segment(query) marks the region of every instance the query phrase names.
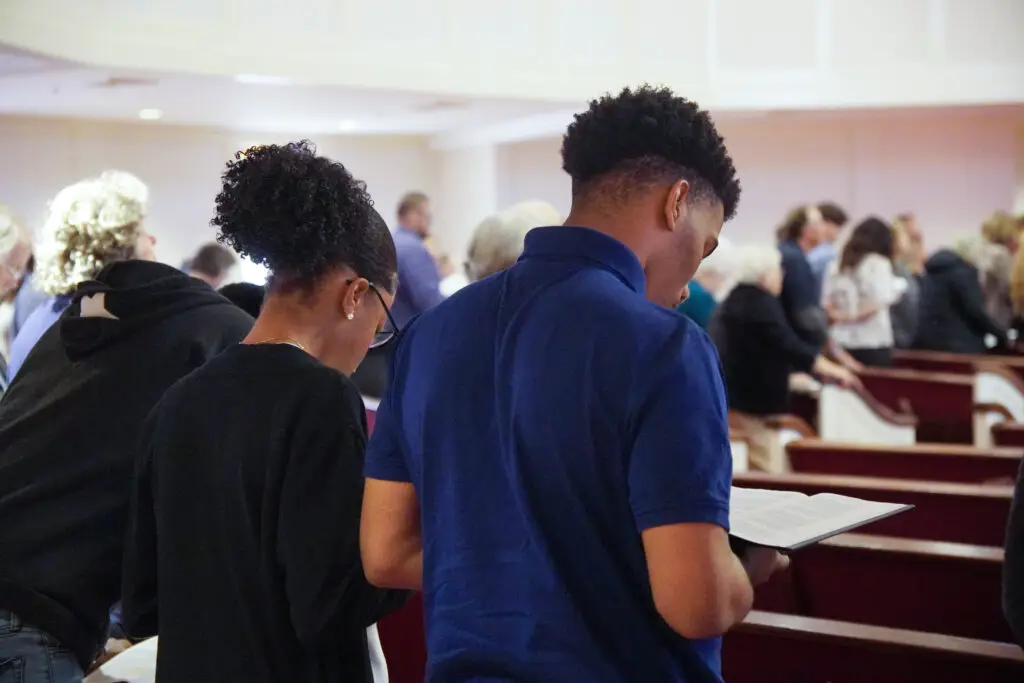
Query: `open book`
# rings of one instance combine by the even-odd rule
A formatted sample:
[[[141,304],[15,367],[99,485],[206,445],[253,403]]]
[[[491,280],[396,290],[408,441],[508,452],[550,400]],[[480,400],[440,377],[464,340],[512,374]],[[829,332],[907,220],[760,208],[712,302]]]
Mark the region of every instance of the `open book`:
[[[832,494],[818,494],[810,496],[797,492],[739,488],[733,487],[731,494],[730,519],[730,535],[752,544],[784,550],[795,550],[910,509],[910,505],[864,501],[856,498]]]

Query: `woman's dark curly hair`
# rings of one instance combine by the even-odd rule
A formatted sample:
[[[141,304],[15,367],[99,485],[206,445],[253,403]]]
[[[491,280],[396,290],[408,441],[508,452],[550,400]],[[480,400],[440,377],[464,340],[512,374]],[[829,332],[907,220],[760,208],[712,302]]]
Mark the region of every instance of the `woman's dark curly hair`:
[[[237,153],[222,175],[223,188],[216,198],[216,215],[210,224],[219,228],[218,240],[254,262],[268,267],[271,272],[270,287],[278,289],[300,286],[308,288],[329,271],[346,265],[375,285],[394,291],[397,262],[394,243],[386,224],[377,212],[363,182],[355,179],[342,164],[318,155],[312,143],[304,140],[282,146],[272,145],[259,146]]]
[[[886,222],[876,217],[869,217],[858,224],[851,233],[848,241],[842,251],[839,264],[840,272],[855,269],[868,254],[878,254],[891,260],[894,255],[896,243],[893,228]]]
[[[646,85],[633,90],[627,88],[617,95],[607,95],[591,102],[587,111],[576,115],[563,140],[562,149],[563,169],[572,177],[573,197],[585,195],[600,183],[602,195],[609,190],[602,181],[613,175],[617,176],[618,191],[628,192],[632,187],[683,178],[691,183],[694,198],[716,199],[722,203],[726,220],[735,214],[741,190],[733,162],[708,113],[692,102],[675,95],[668,88],[656,88]]]

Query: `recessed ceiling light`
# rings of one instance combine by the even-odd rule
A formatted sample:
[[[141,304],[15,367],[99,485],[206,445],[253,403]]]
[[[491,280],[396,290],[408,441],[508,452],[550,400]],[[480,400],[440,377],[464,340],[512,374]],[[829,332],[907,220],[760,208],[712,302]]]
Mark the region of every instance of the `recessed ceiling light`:
[[[162,110],[153,108],[146,108],[139,110],[138,117],[143,120],[158,120],[162,118],[163,114]]]
[[[338,130],[342,132],[351,132],[357,130],[359,127],[359,122],[352,120],[343,120],[338,123]]]
[[[235,80],[240,83],[270,85],[286,85],[290,83],[290,79],[286,77],[255,74],[240,74],[235,76]]]

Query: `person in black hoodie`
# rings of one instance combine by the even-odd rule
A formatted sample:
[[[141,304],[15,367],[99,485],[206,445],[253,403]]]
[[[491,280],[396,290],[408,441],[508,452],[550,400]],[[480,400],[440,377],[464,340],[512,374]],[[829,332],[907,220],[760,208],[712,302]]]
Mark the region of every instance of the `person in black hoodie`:
[[[0,681],[9,671],[20,672],[24,683],[79,681],[105,642],[109,611],[120,596],[123,545],[139,432],[147,414],[170,385],[227,347],[237,344],[251,328],[253,320],[205,284],[160,263],[130,260],[111,264],[77,290],[65,315],[40,338],[0,404]]]
[[[1003,348],[1007,345],[1006,332],[988,314],[976,264],[981,257],[981,244],[979,240],[965,239],[956,244],[955,250],[945,249],[938,251],[925,261],[925,274],[921,282],[918,325],[913,344],[916,349],[972,354],[985,354],[988,350],[985,339],[988,334],[994,337],[998,348]]]
[[[367,419],[359,392],[349,376],[371,347],[383,345],[396,331],[389,309],[396,286],[397,263],[394,242],[364,188],[342,165],[317,155],[308,142],[250,148],[228,164],[214,222],[224,243],[271,271],[267,294],[254,327],[242,344],[224,353],[170,389],[148,419],[134,495],[122,592],[124,624],[131,637],[159,636],[157,679],[163,683],[214,681],[221,683],[368,683],[375,680],[371,655],[380,649],[374,622],[403,604],[409,593],[375,588],[366,581],[358,551]]]

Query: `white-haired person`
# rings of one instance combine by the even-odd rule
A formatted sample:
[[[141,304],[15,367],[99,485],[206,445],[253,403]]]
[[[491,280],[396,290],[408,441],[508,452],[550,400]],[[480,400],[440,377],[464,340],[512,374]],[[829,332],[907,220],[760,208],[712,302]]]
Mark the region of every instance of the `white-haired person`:
[[[536,227],[561,224],[564,220],[561,214],[550,204],[536,199],[519,203],[486,218],[476,227],[467,248],[466,276],[469,281],[473,282],[506,269],[517,261],[523,250],[526,233]]]
[[[155,238],[145,230],[144,223],[148,202],[148,187],[132,174],[120,171],[107,171],[98,177],[78,182],[61,190],[51,203],[35,259],[34,285],[49,296],[27,319],[12,344],[8,373],[10,379],[14,378],[28,354],[40,338],[60,317],[69,304],[78,285],[93,278],[108,264],[129,259],[155,260]]]
[[[735,258],[735,247],[723,238],[714,252],[702,261],[694,277],[688,285],[688,296],[677,306],[676,310],[690,319],[702,328],[706,329],[718,302],[724,299],[734,283],[736,273]]]
[[[726,386],[730,412],[735,424],[748,434],[750,441],[749,459],[752,468],[770,472],[783,472],[788,470],[784,452],[774,446],[765,422],[766,418],[788,412],[789,378],[791,373],[814,373],[823,379],[849,386],[858,382],[851,371],[829,360],[822,354],[820,346],[802,339],[788,323],[779,296],[783,282],[782,254],[773,246],[744,246],[736,249],[736,284],[718,308],[709,325],[709,332],[718,350]]]

